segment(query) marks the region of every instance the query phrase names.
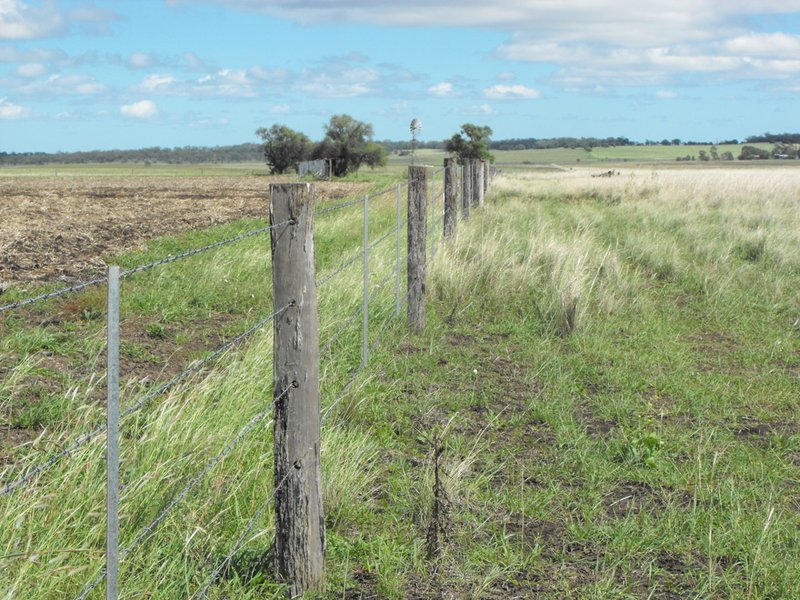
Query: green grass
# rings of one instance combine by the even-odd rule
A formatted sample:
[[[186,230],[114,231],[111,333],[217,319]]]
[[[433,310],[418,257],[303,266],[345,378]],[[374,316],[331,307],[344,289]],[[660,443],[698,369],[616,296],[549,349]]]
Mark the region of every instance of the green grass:
[[[800,354],[800,262],[796,197],[799,176],[787,169],[693,170],[636,170],[616,178],[594,179],[585,171],[522,174],[498,178],[485,207],[460,227],[457,239],[439,247],[429,275],[427,331],[415,337],[399,322],[388,327],[367,368],[324,423],[323,442],[328,584],[322,597],[597,598],[796,598],[800,593],[798,555],[800,430],[796,409]],[[130,540],[246,421],[265,407],[271,397],[271,332],[266,330],[214,369],[154,404],[123,427],[123,543]],[[10,598],[69,598],[102,566],[102,440],[23,492],[0,501],[0,582]],[[193,595],[271,490],[271,427],[261,424],[123,564],[124,597],[176,598]],[[269,309],[265,241],[257,237],[211,257],[177,263],[167,275],[140,275],[126,285],[124,314],[142,324],[136,361],[174,337],[208,338],[210,347]],[[41,364],[56,354],[79,363],[102,348],[101,334],[59,337],[58,332],[19,317],[10,324],[19,362],[2,383],[14,398],[57,365]],[[256,529],[211,598],[283,597],[266,560],[274,532],[270,515]],[[318,273],[323,276],[360,248],[360,205],[317,222]],[[361,300],[361,269],[358,263],[320,289],[321,341],[337,331]],[[330,406],[360,358],[360,318],[322,359],[322,406]],[[393,237],[372,254],[371,342],[394,309],[394,286],[374,287],[395,266]],[[18,449],[18,457],[57,447],[67,436],[57,425],[79,432],[103,414],[78,394],[33,447]],[[373,201],[371,239],[393,226],[394,196]],[[162,239],[146,255],[121,257],[132,264],[173,248]],[[221,237],[257,224],[242,223],[197,236]],[[60,324],[83,332],[97,318]],[[96,301],[87,299],[76,314],[93,316]],[[132,380],[125,395],[130,402],[145,384]],[[392,183],[388,175],[377,174],[375,190]],[[180,241],[175,249],[206,241],[200,237]],[[442,488],[435,495],[436,455]]]

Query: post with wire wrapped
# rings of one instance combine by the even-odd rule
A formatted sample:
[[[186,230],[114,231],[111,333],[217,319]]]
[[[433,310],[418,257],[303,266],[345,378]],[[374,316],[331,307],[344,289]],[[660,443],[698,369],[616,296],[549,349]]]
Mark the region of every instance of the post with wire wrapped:
[[[471,163],[471,159],[463,159],[462,164],[462,219],[469,221],[472,198],[472,184]]]
[[[408,229],[407,288],[408,306],[407,310],[409,326],[413,332],[420,333],[424,330],[425,322],[425,300],[424,302],[426,271],[426,245],[427,229],[426,216],[427,194],[427,171],[425,167],[417,166],[409,166],[408,177]]]
[[[323,590],[325,582],[325,534],[321,494],[320,439],[319,340],[314,258],[314,207],[313,186],[306,183],[270,185],[270,224],[289,221],[289,227],[271,230],[274,306],[290,306],[274,320],[273,361],[274,437],[274,471],[276,526],[275,566],[280,580],[288,584],[291,597],[301,596],[307,591]]]
[[[458,184],[457,175],[457,163],[455,158],[446,158],[444,161],[444,213],[443,234],[445,238],[450,238],[455,235],[457,224],[457,188]]]

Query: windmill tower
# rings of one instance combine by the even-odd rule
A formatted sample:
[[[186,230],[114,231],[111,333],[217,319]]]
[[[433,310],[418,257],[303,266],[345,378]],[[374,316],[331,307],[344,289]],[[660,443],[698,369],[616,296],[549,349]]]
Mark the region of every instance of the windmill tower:
[[[414,165],[415,163],[415,154],[417,146],[417,136],[422,127],[422,123],[419,119],[415,118],[411,121],[410,127],[410,131],[412,136],[412,141],[411,164]]]

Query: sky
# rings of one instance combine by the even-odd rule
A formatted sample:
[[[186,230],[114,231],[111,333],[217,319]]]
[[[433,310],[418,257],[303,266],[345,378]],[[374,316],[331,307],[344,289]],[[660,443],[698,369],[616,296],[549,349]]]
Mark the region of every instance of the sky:
[[[411,119],[421,120],[420,140],[442,140],[458,132],[464,122],[490,126],[495,139],[571,136],[626,136],[635,141],[674,139],[718,142],[768,132],[800,132],[800,0],[461,0],[0,0],[0,152],[41,152],[224,145],[258,141],[254,130],[280,123],[320,140],[330,116],[345,113],[373,125],[375,139],[409,140]]]

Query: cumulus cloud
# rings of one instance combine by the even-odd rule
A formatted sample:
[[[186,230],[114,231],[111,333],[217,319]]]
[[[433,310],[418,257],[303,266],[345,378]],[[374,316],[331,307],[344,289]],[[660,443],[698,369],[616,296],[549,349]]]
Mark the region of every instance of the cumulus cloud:
[[[9,102],[4,98],[0,98],[0,119],[7,120],[13,120],[26,118],[30,114],[29,110],[21,106]]]
[[[484,94],[487,98],[498,99],[534,99],[538,98],[542,95],[539,90],[519,84],[511,85],[498,84],[489,88],[484,89]]]
[[[428,92],[433,95],[442,97],[451,95],[453,92],[453,87],[452,83],[446,82],[442,82],[428,88]]]
[[[90,76],[79,74],[54,74],[44,79],[37,79],[20,85],[15,89],[19,93],[33,95],[94,95],[106,92],[108,87]]]
[[[150,100],[144,100],[120,106],[120,113],[124,116],[132,118],[148,119],[158,115],[158,110],[156,104]]]
[[[47,73],[47,67],[41,63],[26,63],[17,67],[16,72],[19,76],[27,78],[39,77]]]
[[[121,18],[111,10],[87,6],[72,9],[64,14],[54,0],[43,0],[36,2],[25,2],[21,0],[0,0],[0,39],[22,40],[46,38],[66,34],[74,24],[88,33],[104,34],[109,32],[109,23]]]
[[[126,59],[126,64],[129,68],[136,69],[143,69],[150,68],[158,64],[158,62],[155,57],[151,54],[143,52],[134,52]]]
[[[723,3],[716,0],[572,0],[497,0],[489,4],[478,0],[464,0],[454,12],[451,0],[414,0],[366,3],[361,0],[344,0],[334,3],[317,0],[168,0],[168,4],[179,5],[194,2],[223,5],[235,9],[273,14],[302,23],[361,23],[389,26],[429,26],[470,27],[508,32],[508,40],[495,50],[498,56],[510,60],[552,63],[555,71],[554,82],[571,89],[590,89],[597,85],[662,85],[686,75],[714,74],[717,78],[788,79],[800,73],[800,37],[786,32],[754,33],[746,25],[751,18],[782,15],[800,12],[800,0],[745,0]]]
[[[51,2],[39,7],[31,6],[19,0],[0,0],[0,39],[20,40],[42,38],[61,33],[65,28],[65,21],[63,17]]]

